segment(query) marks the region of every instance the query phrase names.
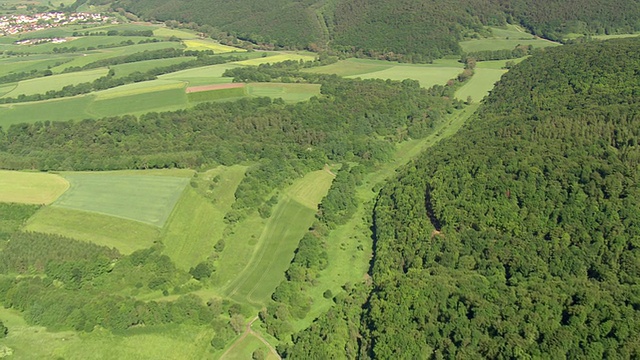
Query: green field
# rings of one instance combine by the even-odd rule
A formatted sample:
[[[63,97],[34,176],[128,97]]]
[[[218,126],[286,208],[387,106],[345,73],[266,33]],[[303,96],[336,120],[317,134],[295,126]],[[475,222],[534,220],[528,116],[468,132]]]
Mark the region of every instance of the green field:
[[[480,68],[476,68],[474,76],[456,92],[456,98],[467,102],[469,96],[473,102],[478,102],[484,98],[494,86],[494,85],[507,70]]]
[[[277,83],[252,83],[247,85],[246,90],[250,96],[259,97],[281,98],[286,102],[290,103],[294,102],[305,101],[314,96],[320,96],[320,85],[318,84]]]
[[[35,172],[21,172],[0,170],[0,202],[7,202],[33,204],[49,204],[53,202],[69,188],[69,182],[62,177],[54,174]]]
[[[189,102],[193,103],[211,101],[218,101],[223,100],[227,101],[241,98],[247,95],[245,87],[237,87],[235,88],[221,89],[188,93],[187,96]]]
[[[215,41],[207,39],[187,39],[182,41],[188,50],[211,50],[216,54],[220,53],[237,52],[244,52],[247,50],[243,49],[234,47],[221,44]]]
[[[71,360],[92,359],[118,360],[159,359],[203,359],[211,357],[209,340],[213,337],[213,330],[206,327],[185,326],[165,326],[152,331],[132,330],[126,336],[115,335],[109,331],[98,328],[89,333],[79,333],[70,331],[54,332],[47,331],[45,327],[28,325],[17,311],[0,308],[0,317],[4,323],[10,330],[8,336],[0,342],[0,352],[5,347],[11,349],[12,353],[11,359],[67,359]]]
[[[51,90],[61,90],[64,86],[71,85],[75,85],[87,82],[91,82],[100,77],[107,75],[108,69],[104,68],[91,70],[57,75],[21,81],[18,84],[12,91],[2,97],[17,97],[22,94],[24,95],[43,94]]]
[[[195,57],[180,57],[176,58],[158,59],[115,65],[109,67],[115,71],[116,77],[123,77],[128,75],[134,72],[146,72],[155,68],[164,67],[182,63],[196,59]]]
[[[261,229],[258,233],[258,237],[245,237],[245,231],[226,241],[227,245],[221,257],[218,268],[218,275],[223,287],[224,294],[241,302],[246,302],[260,307],[266,304],[275,288],[284,278],[284,273],[288,267],[299,241],[314,221],[318,203],[326,194],[334,177],[323,169],[308,174],[304,177],[295,181],[283,194],[263,227],[256,227],[261,222],[250,218],[246,222],[238,224],[238,228]]]
[[[50,67],[57,66],[58,63],[62,63],[72,60],[73,55],[69,54],[53,55],[48,54],[46,55],[32,55],[27,58],[21,57],[16,57],[0,58],[0,76],[6,75],[12,73],[29,72],[33,70],[44,70]]]
[[[158,78],[164,80],[176,80],[188,82],[189,86],[195,86],[215,84],[228,83],[232,83],[232,78],[222,77],[222,74],[228,69],[237,67],[234,62],[230,64],[226,64],[214,65],[179,71],[172,73],[159,76]]]
[[[493,36],[488,38],[469,40],[460,42],[460,46],[464,52],[470,52],[490,50],[501,50],[506,49],[510,50],[519,45],[531,45],[535,48],[540,48],[560,45],[560,44],[552,41],[540,38],[526,32],[518,26],[513,25],[509,25],[502,28],[493,27],[492,32]]]
[[[151,92],[147,92],[134,95],[116,97],[105,99],[98,98],[91,105],[88,111],[95,117],[101,117],[128,114],[139,114],[152,111],[160,111],[173,110],[187,107],[188,100],[186,94],[183,89],[170,89]]]
[[[121,175],[116,172],[104,173],[64,173],[63,175],[71,185],[68,191],[58,198],[53,206],[69,209],[93,212],[136,221],[160,227],[164,225],[189,180],[185,178],[166,176],[128,175]]]
[[[236,62],[236,64],[243,65],[250,65],[255,66],[266,63],[273,63],[282,62],[288,60],[293,60],[297,61],[301,60],[306,61],[313,61],[316,57],[316,55],[312,53],[279,53],[263,53],[272,56],[261,57],[242,61]]]
[[[196,33],[185,30],[179,29],[172,29],[164,27],[159,27],[154,30],[154,35],[158,37],[170,38],[171,36],[176,37],[180,39],[197,39],[198,35]]]
[[[52,206],[41,208],[27,223],[24,230],[60,235],[109,247],[114,247],[124,254],[129,254],[134,251],[151,247],[160,237],[160,231],[157,227],[140,222],[91,212],[81,211]]]
[[[221,166],[204,174],[199,175],[199,178],[211,179],[216,176],[220,177],[218,182],[214,188],[202,190],[208,192],[206,199],[193,189],[187,188],[183,194],[168,222],[162,237],[165,248],[164,253],[171,257],[177,266],[186,270],[207,258],[213,252],[213,247],[222,237],[223,231],[226,225],[223,220],[235,200],[234,194],[236,188],[244,176],[247,167],[237,165],[230,167]]]
[[[443,59],[437,60],[432,64],[408,64],[392,63],[387,61],[360,59],[349,59],[325,66],[304,70],[308,72],[334,74],[350,78],[357,78],[368,79],[375,78],[397,80],[411,79],[418,80],[422,87],[430,87],[437,84],[443,85],[450,79],[454,78],[462,71],[463,65],[456,60],[452,59]]]

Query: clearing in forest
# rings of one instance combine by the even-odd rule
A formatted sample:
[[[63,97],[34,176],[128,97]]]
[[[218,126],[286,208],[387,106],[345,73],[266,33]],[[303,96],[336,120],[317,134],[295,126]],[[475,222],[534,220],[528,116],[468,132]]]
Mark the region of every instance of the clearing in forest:
[[[317,205],[326,194],[333,180],[333,176],[324,170],[312,172],[297,180],[280,195],[280,200],[274,207],[271,215],[266,222],[251,217],[236,226],[237,231],[227,240],[225,249],[220,259],[217,271],[218,281],[222,282],[224,294],[240,301],[260,306],[264,305],[277,286],[284,278],[284,274],[293,257],[299,241],[314,222]],[[255,232],[251,236],[243,229]]]
[[[187,48],[187,50],[212,50],[216,54],[220,53],[237,52],[245,52],[245,49],[238,48],[230,46],[224,45],[212,40],[200,39],[190,39],[182,41]]]
[[[53,202],[69,188],[69,182],[59,175],[44,173],[10,171],[0,170],[0,202],[7,202],[31,204],[49,204]]]
[[[178,267],[187,270],[207,258],[213,251],[213,246],[221,239],[225,226],[224,217],[235,200],[235,191],[238,185],[243,178],[247,167],[238,165],[229,167],[221,166],[198,176],[193,181],[199,189],[187,188],[183,194],[168,222],[162,240],[165,246],[164,253],[170,257]],[[215,185],[212,179],[216,178]],[[206,199],[202,194],[206,194]]]
[[[141,222],[159,227],[163,226],[190,179],[170,176],[122,175],[117,172],[97,173],[85,172],[63,173],[63,175],[71,185],[69,190],[62,195],[52,206],[99,213]]]

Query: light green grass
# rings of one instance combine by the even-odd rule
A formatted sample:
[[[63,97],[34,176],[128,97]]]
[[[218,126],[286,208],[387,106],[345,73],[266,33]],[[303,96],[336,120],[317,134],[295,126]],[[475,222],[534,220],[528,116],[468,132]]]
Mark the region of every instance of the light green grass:
[[[244,52],[247,50],[243,49],[234,47],[221,44],[215,41],[207,39],[188,39],[183,41],[184,45],[186,46],[187,50],[211,50],[216,54],[220,53],[237,52]]]
[[[54,201],[69,188],[69,182],[62,177],[54,174],[31,172],[24,172],[0,170],[0,202],[7,202],[33,204],[49,204]]]
[[[91,82],[100,77],[107,75],[108,71],[105,67],[101,69],[97,69],[79,72],[49,76],[45,77],[20,81],[15,89],[4,96],[5,97],[16,97],[22,94],[26,95],[43,94],[51,90],[60,90],[65,86],[70,85],[74,85],[87,82]]]
[[[237,62],[234,64],[245,65],[250,65],[255,66],[266,63],[273,63],[282,62],[288,60],[293,60],[297,61],[301,60],[306,61],[311,61],[315,60],[316,56],[305,53],[276,53],[271,56],[256,58]]]
[[[79,96],[70,98],[15,104],[10,104],[0,105],[0,126],[6,129],[12,124],[25,123],[33,123],[39,121],[56,121],[79,120],[91,117],[86,111],[89,106],[92,102],[94,97],[90,95],[88,96]]]
[[[474,76],[456,92],[455,97],[466,102],[469,96],[473,102],[479,102],[485,97],[494,86],[494,85],[507,70],[481,68],[476,68],[475,71]]]
[[[437,84],[444,84],[450,79],[455,77],[462,71],[463,65],[454,59],[441,59],[437,60],[432,64],[402,64],[379,60],[357,59],[347,59],[325,66],[303,70],[309,72],[334,74],[350,78],[357,78],[368,79],[375,78],[397,80],[411,79],[418,80],[422,87],[430,87]]]
[[[462,66],[458,67],[447,67],[399,66],[395,66],[388,69],[371,73],[354,76],[349,76],[348,78],[357,78],[369,79],[373,78],[397,80],[411,79],[418,80],[421,86],[427,88],[431,87],[434,85],[442,85],[446,84],[448,80],[456,77],[461,71]]]
[[[144,73],[155,68],[164,67],[182,63],[184,62],[191,61],[195,59],[195,57],[180,57],[176,58],[158,59],[115,65],[109,67],[115,71],[117,77],[121,77],[126,76],[134,72],[140,72]]]
[[[29,360],[34,359],[61,359],[74,360],[97,359],[113,360],[164,359],[202,359],[211,358],[209,342],[215,333],[208,327],[182,326],[168,326],[151,331],[130,331],[131,335],[123,336],[114,334],[107,330],[98,328],[90,333],[79,333],[70,331],[54,332],[47,331],[44,327],[28,325],[17,311],[6,309],[0,309],[0,317],[9,329],[9,336],[0,342],[0,347],[5,346],[13,350],[13,355],[8,358]]]
[[[69,61],[72,56],[70,55],[61,55],[55,56],[47,54],[49,55],[37,55],[26,58],[22,57],[12,57],[0,59],[0,76],[6,75],[10,73],[30,72],[33,70],[44,70],[50,67],[56,66],[59,63]]]
[[[220,360],[243,360],[252,359],[252,355],[254,351],[261,348],[266,356],[265,359],[269,360],[273,360],[278,359],[267,347],[263,342],[254,335],[250,333],[247,336],[233,344],[233,348],[228,352],[225,353],[224,357],[220,357]]]
[[[137,250],[148,248],[154,244],[160,237],[160,231],[157,227],[136,221],[101,214],[58,207],[44,207],[37,212],[27,223],[24,229],[30,231],[60,235],[109,247],[114,247],[124,254],[129,254]]]
[[[228,77],[222,77],[222,74],[228,69],[237,67],[237,65],[229,64],[221,64],[217,65],[214,65],[179,71],[172,73],[159,76],[158,78],[164,80],[174,80],[185,81],[189,83],[189,86],[195,86],[226,83],[231,83],[233,79]]]
[[[140,41],[148,40],[150,38],[138,36],[85,36],[87,37],[69,38],[69,40],[63,43],[46,43],[34,45],[18,45],[13,48],[14,51],[21,53],[35,54],[50,53],[54,52],[55,47],[59,49],[66,48],[70,48],[74,47],[78,49],[86,49],[90,47],[98,48],[100,46],[111,47],[126,46],[121,43],[131,41],[136,44]]]
[[[255,97],[262,97],[281,98],[286,102],[292,103],[295,102],[305,101],[314,96],[320,96],[320,85],[318,84],[277,83],[251,83],[246,86],[248,95]]]
[[[71,184],[70,189],[57,199],[53,206],[70,209],[94,212],[123,218],[141,222],[159,227],[162,227],[171,213],[185,186],[188,182],[187,178],[137,175],[128,175],[92,173],[64,173],[63,175]]]
[[[96,92],[94,93],[96,100],[103,100],[123,97],[127,97],[140,94],[175,89],[184,89],[186,84],[179,80],[154,80],[128,84],[121,86]]]
[[[125,96],[116,97],[105,99],[98,99],[91,104],[88,111],[96,117],[114,116],[125,114],[134,114],[152,111],[159,111],[166,108],[185,108],[188,101],[187,97],[183,89],[170,89]]]
[[[460,42],[460,45],[464,52],[470,52],[490,50],[501,50],[506,49],[510,50],[515,48],[516,46],[521,45],[526,46],[531,45],[535,48],[541,48],[555,46],[559,46],[560,44],[552,41],[538,38],[533,40],[491,39],[484,39],[464,41]]]
[[[229,100],[238,99],[246,96],[246,91],[245,87],[237,87],[235,88],[221,89],[188,93],[187,96],[189,102],[192,103],[211,101]]]
[[[177,29],[172,29],[164,27],[160,27],[154,30],[154,36],[159,37],[169,38],[173,36],[182,39],[196,39],[199,37],[194,32],[190,32],[185,30]]]
[[[238,259],[232,248],[224,250],[219,264],[218,271],[221,279],[232,279],[223,289],[224,294],[242,302],[246,302],[261,307],[267,302],[275,288],[284,278],[284,273],[289,265],[299,241],[314,221],[317,205],[326,194],[334,177],[323,169],[308,174],[304,177],[295,181],[281,196],[280,202],[273,208],[272,214],[266,222],[257,240],[256,245],[249,257]],[[240,238],[234,237],[234,242],[246,242],[252,238]],[[225,264],[230,262],[235,264],[232,271],[228,271]],[[237,262],[245,264],[241,271],[237,271]],[[255,224],[238,224],[238,227],[255,226]]]
[[[166,230],[161,238],[165,246],[164,253],[168,255],[175,263],[179,267],[186,270],[207,258],[213,251],[213,247],[222,237],[223,231],[226,225],[223,220],[225,215],[230,209],[235,200],[234,195],[236,189],[245,174],[246,167],[237,165],[230,167],[220,167],[200,176],[210,178],[214,176],[220,176],[220,180],[212,190],[202,190],[211,192],[206,199],[193,189],[187,187],[167,224]]]
[[[16,88],[17,84],[15,83],[10,83],[12,84],[0,85],[0,97],[1,97],[8,93],[12,91]]]
[[[69,67],[81,67],[99,60],[138,53],[146,50],[150,51],[155,50],[171,48],[182,48],[181,43],[171,42],[158,42],[156,43],[152,43],[138,44],[113,48],[90,51],[81,54],[77,54],[73,60],[65,64],[52,68],[52,71],[59,72]]]

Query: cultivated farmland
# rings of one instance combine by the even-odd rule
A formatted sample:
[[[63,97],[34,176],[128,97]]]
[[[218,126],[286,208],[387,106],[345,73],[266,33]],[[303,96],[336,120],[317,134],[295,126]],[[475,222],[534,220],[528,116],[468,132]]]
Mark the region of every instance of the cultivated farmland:
[[[0,202],[9,202],[31,204],[49,204],[54,201],[70,187],[68,181],[59,175],[43,173],[10,171],[0,170]]]
[[[69,190],[55,202],[53,206],[76,210],[87,211],[118,217],[141,222],[155,226],[162,227],[168,218],[188,181],[187,178],[137,175],[119,175],[115,173],[100,174],[96,173],[66,173],[62,175],[72,184]]]

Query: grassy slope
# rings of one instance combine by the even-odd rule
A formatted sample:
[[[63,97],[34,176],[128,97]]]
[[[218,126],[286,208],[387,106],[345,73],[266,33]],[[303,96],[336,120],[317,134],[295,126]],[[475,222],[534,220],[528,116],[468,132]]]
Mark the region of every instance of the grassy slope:
[[[15,89],[4,96],[5,97],[16,97],[22,94],[26,95],[43,94],[50,90],[60,90],[65,86],[70,85],[74,85],[87,82],[91,82],[100,77],[107,75],[109,69],[103,68],[97,69],[73,73],[63,74],[21,81],[20,81]]]
[[[53,202],[69,188],[69,182],[62,177],[57,175],[44,173],[8,171],[0,170],[0,202],[8,202],[34,204],[49,204]]]
[[[206,258],[213,251],[213,247],[222,237],[223,230],[226,225],[223,220],[225,215],[230,209],[235,200],[234,196],[235,190],[243,177],[247,167],[237,165],[230,167],[220,167],[204,175],[210,177],[220,175],[220,180],[217,186],[211,191],[210,200],[205,199],[193,189],[187,187],[169,220],[165,231],[161,237],[165,247],[164,253],[171,257],[177,266],[187,270]]]
[[[281,98],[287,102],[291,103],[294,102],[305,101],[314,96],[320,96],[320,85],[316,84],[276,83],[252,83],[247,86],[247,92],[250,96],[261,97]]]
[[[540,48],[561,45],[558,43],[536,37],[526,32],[519,27],[514,25],[509,25],[503,28],[492,28],[493,37],[488,38],[464,41],[460,42],[460,46],[464,52],[468,52],[488,50],[501,50],[506,49],[510,50],[519,45],[531,45],[535,48]]]
[[[297,180],[281,195],[281,199],[274,208],[271,217],[265,222],[255,216],[238,225],[232,240],[228,240],[218,266],[218,279],[223,287],[223,293],[237,300],[261,306],[267,301],[275,288],[283,278],[299,241],[313,222],[317,205],[329,188],[333,177],[325,171],[320,170],[308,174],[303,178]]]
[[[67,173],[63,175],[70,183],[72,187],[52,205],[75,210],[89,211],[123,218],[138,221],[155,226],[162,227],[171,213],[185,186],[189,180],[184,178],[136,175],[122,175],[115,173]]]
[[[150,247],[160,236],[160,231],[157,227],[139,222],[95,213],[54,207],[43,207],[25,225],[24,230],[54,234],[60,235],[105,246],[117,248],[121,253],[128,254],[134,251]]]

